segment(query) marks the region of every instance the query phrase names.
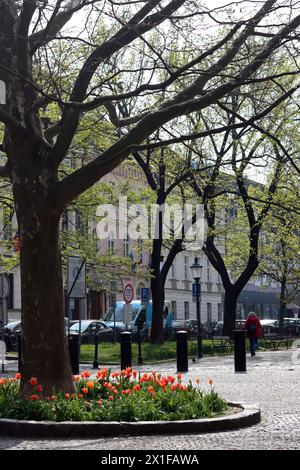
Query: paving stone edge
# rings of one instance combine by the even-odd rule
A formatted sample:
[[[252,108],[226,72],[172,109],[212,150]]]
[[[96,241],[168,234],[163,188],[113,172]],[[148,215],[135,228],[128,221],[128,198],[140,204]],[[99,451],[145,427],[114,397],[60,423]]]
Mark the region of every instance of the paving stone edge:
[[[124,435],[176,434],[191,433],[207,433],[233,430],[254,425],[259,423],[261,419],[260,409],[255,405],[250,405],[242,403],[227,403],[231,406],[242,410],[236,413],[214,418],[182,421],[151,421],[129,422],[62,422],[30,421],[25,421],[9,419],[0,419],[0,435],[11,436],[56,438],[101,437]]]

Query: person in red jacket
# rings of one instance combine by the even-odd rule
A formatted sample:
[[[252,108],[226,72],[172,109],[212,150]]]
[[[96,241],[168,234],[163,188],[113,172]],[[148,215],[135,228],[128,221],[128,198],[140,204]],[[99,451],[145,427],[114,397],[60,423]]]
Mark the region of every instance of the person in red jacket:
[[[254,312],[250,312],[244,326],[244,328],[247,332],[248,337],[250,341],[250,348],[251,356],[255,356],[255,350],[257,349],[258,345],[258,338],[260,337],[261,331],[261,325],[259,319]]]

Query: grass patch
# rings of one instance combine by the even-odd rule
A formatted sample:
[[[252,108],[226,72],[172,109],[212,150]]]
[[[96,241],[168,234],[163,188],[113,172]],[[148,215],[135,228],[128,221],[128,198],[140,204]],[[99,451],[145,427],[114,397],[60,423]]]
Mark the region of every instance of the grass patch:
[[[167,341],[158,347],[149,343],[142,343],[142,358],[145,363],[156,363],[154,362],[176,359],[176,341]],[[98,353],[99,362],[102,364],[120,364],[120,343],[113,344],[111,343],[100,343]],[[91,363],[94,359],[94,345],[82,345],[80,358],[81,362]],[[212,356],[212,343],[210,339],[203,339],[203,352],[204,356]],[[188,342],[188,351],[189,357],[197,357],[197,341],[193,340]],[[138,345],[133,342],[132,349],[132,354],[133,364],[137,364],[138,356]],[[215,356],[233,354],[233,349],[231,352],[227,350],[225,353],[219,351],[215,351]],[[259,344],[260,352],[265,349],[265,343],[263,339],[259,339]],[[248,353],[250,350],[249,341],[247,338],[246,347]],[[292,339],[289,344],[289,347],[292,343]]]
[[[176,359],[176,341],[168,341],[159,346],[156,346],[149,343],[142,343],[142,356],[145,363]],[[109,343],[100,343],[99,345],[98,354],[99,362],[103,364],[116,363],[120,364],[120,343],[113,344]],[[92,362],[94,359],[94,353],[95,349],[94,345],[82,345],[80,357],[81,362]],[[196,356],[197,352],[197,341],[189,341],[188,346],[189,356]],[[212,353],[211,344],[211,340],[203,340],[203,352],[206,356]],[[138,352],[138,345],[133,342],[132,349],[133,364],[137,364]]]

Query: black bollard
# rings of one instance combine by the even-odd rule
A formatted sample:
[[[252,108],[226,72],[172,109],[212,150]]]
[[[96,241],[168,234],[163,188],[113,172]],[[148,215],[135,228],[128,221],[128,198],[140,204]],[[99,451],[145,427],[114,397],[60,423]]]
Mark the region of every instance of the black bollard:
[[[17,339],[18,356],[18,372],[22,374],[22,368],[21,363],[22,365],[21,354],[21,334],[18,334]]]
[[[99,368],[98,355],[98,347],[99,337],[97,333],[95,333],[95,349],[94,354],[93,369],[97,369]]]
[[[188,333],[185,331],[178,331],[176,337],[177,335],[177,372],[188,372]]]
[[[69,350],[71,365],[73,375],[78,375],[79,373],[79,368],[80,348],[79,335],[69,335],[68,338]]]
[[[242,330],[235,330],[234,333],[234,348],[235,368],[235,372],[238,373],[245,373],[246,371],[246,331]]]
[[[121,333],[120,337],[121,353],[121,370],[123,370],[129,367],[132,367],[132,336],[131,332],[127,331]]]

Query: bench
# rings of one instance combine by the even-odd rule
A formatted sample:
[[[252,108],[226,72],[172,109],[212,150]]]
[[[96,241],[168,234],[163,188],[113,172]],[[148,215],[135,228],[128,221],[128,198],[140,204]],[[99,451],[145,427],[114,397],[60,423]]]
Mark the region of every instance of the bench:
[[[283,336],[279,336],[276,334],[271,334],[273,333],[269,334],[265,334],[263,338],[265,343],[265,350],[269,347],[275,349],[273,350],[278,350],[279,346],[284,347],[288,349],[290,346],[291,342],[290,338]]]
[[[230,353],[233,351],[234,347],[232,340],[227,336],[212,336],[211,340],[212,344],[211,343],[212,348],[212,352],[213,356],[216,353],[214,352],[226,354],[224,353]]]

